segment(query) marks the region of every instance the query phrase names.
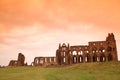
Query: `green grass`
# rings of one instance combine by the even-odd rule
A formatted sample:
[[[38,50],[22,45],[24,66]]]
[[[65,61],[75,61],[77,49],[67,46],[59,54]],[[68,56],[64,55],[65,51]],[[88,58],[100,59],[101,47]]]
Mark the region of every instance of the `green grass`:
[[[106,62],[104,63],[88,63],[76,64],[74,65],[61,68],[48,68],[32,67],[24,67],[8,68],[0,68],[0,80],[120,80],[120,62]]]

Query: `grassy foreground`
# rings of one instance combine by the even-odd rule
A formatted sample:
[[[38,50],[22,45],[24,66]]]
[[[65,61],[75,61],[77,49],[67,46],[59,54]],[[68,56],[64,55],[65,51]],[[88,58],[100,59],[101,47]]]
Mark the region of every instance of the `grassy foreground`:
[[[0,68],[0,80],[120,80],[120,62],[106,62],[102,63],[87,63],[77,64],[70,66],[69,66],[62,68],[48,68],[32,67],[25,67],[9,68]]]

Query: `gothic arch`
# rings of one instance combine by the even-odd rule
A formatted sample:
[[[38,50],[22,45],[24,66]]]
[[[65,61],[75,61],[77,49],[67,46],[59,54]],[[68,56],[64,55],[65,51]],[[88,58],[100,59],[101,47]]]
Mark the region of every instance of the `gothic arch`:
[[[93,56],[93,62],[97,62],[97,55],[95,53]]]
[[[78,60],[79,63],[82,63],[83,61],[83,56],[81,55],[79,55]]]
[[[36,58],[35,61],[36,64],[39,64],[39,58]]]
[[[74,55],[73,58],[73,63],[77,63],[77,56]]]
[[[96,53],[97,52],[97,48],[95,47],[92,48],[92,53]]]
[[[78,54],[79,55],[83,55],[83,51],[79,51]]]
[[[106,60],[106,58],[104,54],[102,53],[100,56],[100,62],[105,62]]]
[[[105,48],[104,47],[100,47],[99,50],[100,53],[104,53],[105,52]]]
[[[39,63],[42,64],[44,63],[44,58],[40,58],[40,59]]]
[[[87,53],[84,58],[85,58],[85,62],[90,62],[91,60],[91,58],[89,54]]]
[[[34,60],[34,65],[37,66],[38,65],[40,60],[39,61],[39,57],[36,57]]]
[[[73,52],[72,50],[72,55],[77,55],[77,51],[75,49]]]

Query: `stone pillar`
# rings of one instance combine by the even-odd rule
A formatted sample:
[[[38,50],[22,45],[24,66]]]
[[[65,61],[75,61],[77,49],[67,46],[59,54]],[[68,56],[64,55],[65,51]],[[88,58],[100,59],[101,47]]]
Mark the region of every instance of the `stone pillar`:
[[[105,56],[105,61],[108,62],[108,56]]]
[[[45,56],[43,59],[43,65],[45,62]]]
[[[78,63],[80,63],[80,56],[78,54],[77,59]]]
[[[93,56],[90,56],[90,59],[92,63],[93,61]]]
[[[83,63],[85,63],[85,56],[83,56]]]
[[[38,64],[40,64],[40,62],[41,58],[38,58]]]
[[[77,60],[77,63],[79,63],[79,58],[78,51],[76,56]]]
[[[49,57],[47,57],[47,63],[51,62],[50,61]]]
[[[63,63],[63,57],[61,57],[61,66]]]
[[[71,57],[71,64],[73,64],[73,54]]]
[[[36,66],[36,58],[34,58],[34,66]]]
[[[68,64],[68,56],[65,56],[65,63]]]
[[[72,59],[71,58],[72,58],[70,54],[70,63],[71,65],[72,63]]]
[[[56,62],[56,58],[54,56],[54,62]]]

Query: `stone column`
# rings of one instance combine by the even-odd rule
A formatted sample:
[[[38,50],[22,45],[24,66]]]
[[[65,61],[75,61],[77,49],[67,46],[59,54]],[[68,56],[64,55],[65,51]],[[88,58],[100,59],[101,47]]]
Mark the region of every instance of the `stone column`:
[[[85,56],[83,56],[83,63],[85,63]]]
[[[72,64],[72,58],[70,54],[70,64]]]
[[[43,65],[45,62],[45,56],[43,59]]]
[[[105,56],[105,61],[108,62],[108,56]]]
[[[79,58],[78,51],[76,56],[77,60],[77,63],[79,63]]]
[[[93,62],[93,56],[90,56],[91,62]]]

